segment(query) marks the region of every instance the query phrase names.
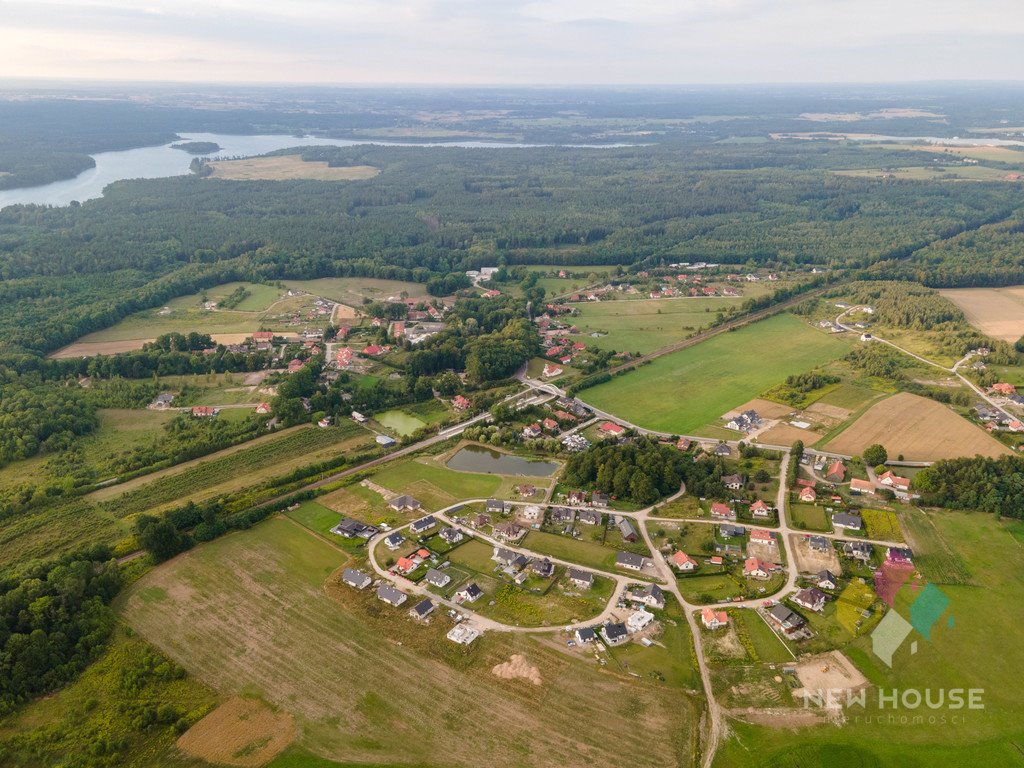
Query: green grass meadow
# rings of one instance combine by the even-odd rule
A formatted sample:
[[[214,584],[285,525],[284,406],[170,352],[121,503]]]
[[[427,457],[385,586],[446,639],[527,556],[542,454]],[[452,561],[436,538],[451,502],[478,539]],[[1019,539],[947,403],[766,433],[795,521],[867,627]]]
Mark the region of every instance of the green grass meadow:
[[[646,428],[675,433],[690,433],[704,425],[716,422],[723,414],[784,380],[787,376],[808,370],[843,355],[849,345],[813,328],[794,316],[785,313],[733,332],[724,333],[693,347],[658,358],[651,363],[581,393],[581,400]]]

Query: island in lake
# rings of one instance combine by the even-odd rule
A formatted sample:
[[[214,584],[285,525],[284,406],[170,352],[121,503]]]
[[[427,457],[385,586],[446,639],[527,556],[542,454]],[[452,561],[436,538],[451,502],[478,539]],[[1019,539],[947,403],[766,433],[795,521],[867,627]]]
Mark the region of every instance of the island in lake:
[[[215,142],[203,141],[191,141],[189,142],[182,142],[171,145],[171,148],[182,150],[194,155],[207,155],[221,150],[221,146]]]

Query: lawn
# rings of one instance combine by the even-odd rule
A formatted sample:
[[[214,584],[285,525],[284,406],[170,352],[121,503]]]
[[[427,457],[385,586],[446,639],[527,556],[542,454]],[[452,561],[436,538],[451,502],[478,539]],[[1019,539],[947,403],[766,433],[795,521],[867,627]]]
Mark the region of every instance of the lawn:
[[[710,325],[717,314],[739,306],[744,298],[707,298],[701,297],[591,302],[577,305],[580,315],[572,319],[588,345],[604,349],[644,354],[668,345]],[[591,337],[592,333],[604,334],[596,338]]]
[[[345,763],[478,767],[481,754],[496,763],[526,766],[560,765],[569,768],[615,764],[625,749],[639,768],[689,764],[696,751],[696,726],[700,716],[699,696],[615,673],[526,636],[490,632],[467,648],[444,639],[451,622],[439,611],[425,625],[378,601],[370,590],[361,593],[340,584],[337,576],[346,556],[289,520],[272,519],[252,529],[205,544],[153,570],[130,587],[118,606],[129,625],[222,696],[242,691],[260,696],[295,717],[297,740],[293,748]],[[497,677],[491,670],[517,653],[538,670],[542,685]],[[486,723],[501,723],[502,737],[497,739]],[[637,711],[644,714],[644,729],[635,728]]]
[[[754,609],[730,610],[730,619],[736,624],[737,632],[749,642],[751,648],[756,655],[755,661],[770,663],[782,663],[790,661],[794,658],[789,650],[766,622]]]
[[[409,459],[390,464],[372,477],[372,481],[394,492],[413,495],[429,509],[436,510],[461,500],[473,498],[486,498],[494,496],[502,484],[502,478],[492,475],[462,472],[450,470],[428,459]]]
[[[558,567],[555,583],[547,584],[547,591],[541,595],[507,583],[498,586],[494,593],[484,597],[475,608],[480,614],[511,625],[520,626],[559,626],[585,620],[598,615],[603,611],[612,595],[615,581],[598,577],[590,590],[579,590],[568,583],[564,575],[564,568]],[[489,604],[492,599],[495,605]]]
[[[725,572],[704,575],[698,574],[677,579],[677,583],[681,593],[686,600],[692,603],[705,604],[718,602],[731,599],[744,593],[743,587],[736,578]]]
[[[730,723],[735,735],[725,742],[714,765],[731,767],[754,766],[842,765],[872,766],[897,765],[949,768],[964,765],[991,767],[1021,764],[1018,746],[1024,739],[1021,715],[1024,710],[1024,689],[1017,683],[1024,660],[1024,645],[996,640],[1015,637],[1019,629],[1019,606],[1024,599],[1024,579],[1018,569],[1005,566],[1020,559],[1020,543],[991,515],[945,511],[924,517],[910,515],[916,562],[926,579],[933,578],[929,557],[945,563],[950,556],[971,564],[973,585],[943,584],[940,589],[951,601],[926,638],[914,632],[897,652],[891,669],[872,654],[870,637],[852,639],[844,650],[871,682],[888,690],[970,688],[983,689],[984,710],[968,710],[887,708],[880,712],[876,692],[869,691],[867,709],[848,708],[846,725],[785,730]],[[917,593],[906,587],[897,599],[897,611],[908,617],[908,603]],[[883,722],[864,723],[864,716],[882,714]],[[910,654],[911,640],[917,640],[917,653]],[[924,716],[923,722],[913,722],[913,715]]]
[[[812,328],[791,314],[776,316],[739,330],[718,335],[693,347],[658,358],[651,363],[581,393],[582,400],[643,427],[673,433],[690,433],[704,425],[717,422],[723,414],[784,380],[788,375],[800,373],[844,354],[849,345]]]
[[[331,529],[341,521],[342,517],[337,512],[314,501],[304,501],[296,508],[285,511],[286,516],[311,530],[331,539],[339,544],[349,541],[335,534],[331,533]]]
[[[596,542],[579,540],[566,536],[538,531],[530,531],[521,546],[532,551],[573,562],[583,566],[610,571],[615,571],[616,550]]]
[[[628,673],[648,679],[652,679],[666,685],[683,690],[699,688],[700,680],[693,663],[694,656],[692,639],[686,619],[674,598],[669,597],[664,610],[654,610],[655,616],[662,626],[662,631],[651,646],[645,647],[638,643],[629,643],[612,649],[610,655]]]
[[[364,298],[373,301],[382,301],[392,296],[399,297],[403,292],[412,298],[427,298],[425,285],[411,282],[362,277],[349,278],[323,278],[311,280],[288,280],[283,282],[287,287],[325,298],[357,308],[362,306]]]
[[[825,511],[824,507],[813,504],[797,502],[790,502],[789,507],[790,520],[794,527],[800,530],[831,532],[832,528],[831,523]]]

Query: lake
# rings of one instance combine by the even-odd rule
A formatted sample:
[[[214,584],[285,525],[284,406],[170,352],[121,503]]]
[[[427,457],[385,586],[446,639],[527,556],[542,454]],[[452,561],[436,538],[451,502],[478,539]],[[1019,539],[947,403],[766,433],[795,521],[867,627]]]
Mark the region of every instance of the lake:
[[[527,459],[518,456],[501,453],[490,449],[478,446],[467,446],[460,449],[445,465],[452,470],[493,474],[545,477],[551,476],[558,468],[558,463]]]
[[[425,422],[401,410],[391,410],[376,414],[372,417],[379,423],[403,436],[409,435],[421,428],[427,425]]]
[[[193,155],[170,146],[183,141],[207,141],[217,143],[222,148],[211,156],[218,157],[249,157],[291,147],[328,146],[345,147],[359,145],[405,146],[477,148],[530,148],[544,145],[475,141],[455,142],[396,142],[334,139],[309,136],[273,135],[239,135],[204,133],[188,133],[165,145],[93,154],[96,166],[85,171],[75,178],[32,187],[0,190],[0,208],[17,204],[33,204],[63,206],[101,197],[106,186],[120,180],[164,178],[189,174]],[[571,145],[580,147],[605,148],[627,145],[610,144],[606,145]]]

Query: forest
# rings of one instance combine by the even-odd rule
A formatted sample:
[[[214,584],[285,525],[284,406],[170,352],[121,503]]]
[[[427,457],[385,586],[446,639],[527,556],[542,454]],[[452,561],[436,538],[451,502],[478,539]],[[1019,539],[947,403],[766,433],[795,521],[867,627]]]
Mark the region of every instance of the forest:
[[[914,484],[926,504],[956,509],[977,510],[994,513],[998,516],[1019,519],[1024,518],[1024,458],[1017,456],[1008,456],[992,458],[978,456],[971,458],[967,457],[940,461],[924,469],[915,477]]]

